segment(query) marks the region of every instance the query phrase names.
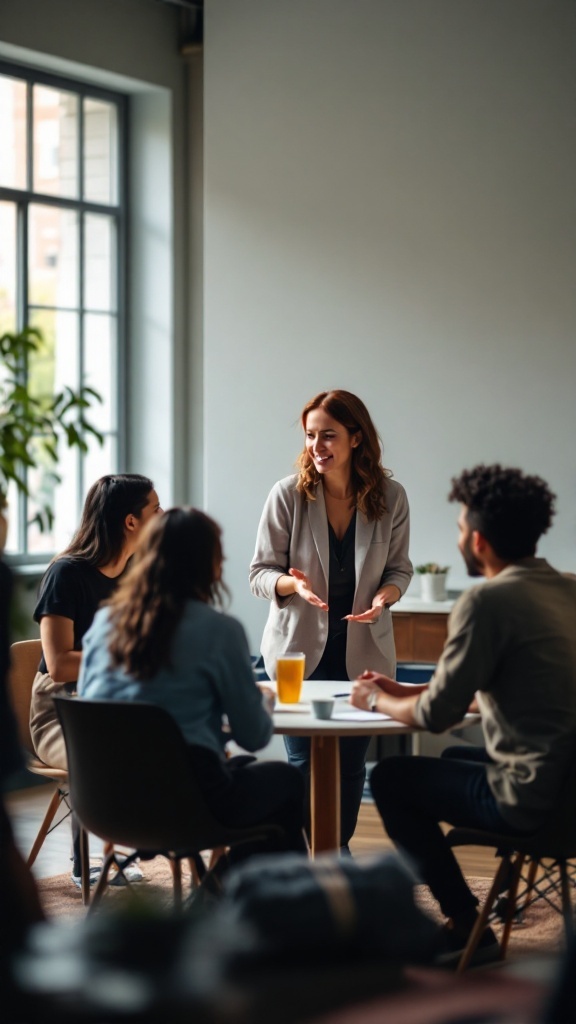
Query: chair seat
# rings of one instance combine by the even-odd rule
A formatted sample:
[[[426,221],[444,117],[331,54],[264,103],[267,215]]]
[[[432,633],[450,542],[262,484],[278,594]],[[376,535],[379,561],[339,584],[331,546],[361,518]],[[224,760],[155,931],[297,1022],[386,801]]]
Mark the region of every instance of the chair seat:
[[[545,829],[529,833],[520,833],[513,835],[486,831],[470,828],[454,827],[447,834],[446,839],[451,847],[474,845],[485,847],[494,847],[503,853],[521,853],[530,858],[566,859],[575,856],[576,848],[572,837],[568,835],[563,835],[560,829],[553,833],[552,827],[549,832]]]

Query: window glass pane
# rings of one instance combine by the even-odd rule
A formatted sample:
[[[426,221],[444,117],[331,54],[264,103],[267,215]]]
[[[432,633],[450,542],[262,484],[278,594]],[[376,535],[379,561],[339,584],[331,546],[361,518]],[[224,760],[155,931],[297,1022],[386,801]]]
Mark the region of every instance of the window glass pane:
[[[26,172],[26,82],[0,74],[0,185],[11,188],[26,189]]]
[[[95,439],[89,439],[89,453],[84,459],[84,492],[86,493],[92,484],[102,476],[117,471],[117,438],[113,435],[109,435],[104,438],[104,443],[102,447]]]
[[[28,477],[31,494],[28,504],[28,549],[30,554],[52,553],[63,549],[77,525],[78,465],[78,450],[69,449],[61,438],[59,448],[59,462],[56,470],[62,481],[58,484],[54,477],[54,465],[43,449],[39,440],[33,447],[33,455],[38,464],[38,468],[30,472]],[[44,504],[48,504],[56,517],[52,528],[41,531],[39,525],[31,521]]]
[[[114,104],[86,97],[84,101],[84,198],[90,201],[111,204],[117,203],[117,180],[118,176],[117,161],[117,135],[118,127],[117,108]]]
[[[85,289],[85,305],[86,309],[110,311],[116,309],[116,304],[113,286],[113,274],[115,270],[112,253],[116,248],[116,235],[114,219],[108,216],[90,214],[85,216],[85,265],[84,269]]]
[[[18,492],[15,484],[11,483],[8,486],[7,499],[8,504],[5,512],[8,522],[8,529],[6,545],[6,553],[13,553],[18,552],[19,548],[18,505]]]
[[[34,398],[51,398],[68,386],[77,390],[81,381],[103,396],[102,404],[94,402],[86,417],[107,439],[102,447],[88,434],[89,456],[60,442],[59,483],[54,480],[54,468],[38,437],[30,449],[39,467],[26,473],[31,497],[25,498],[13,486],[10,490],[9,550],[43,558],[65,547],[77,526],[83,494],[96,477],[116,470],[120,440],[118,436],[118,307],[119,236],[122,226],[119,209],[121,172],[120,105],[112,98],[86,96],[86,86],[55,76],[50,87],[39,83],[34,69],[6,66],[0,77],[0,189],[11,189],[0,200],[0,332],[13,332],[27,322],[40,329],[43,341],[40,351],[29,357],[26,369],[28,391]],[[56,522],[46,533],[31,521],[45,503],[52,505]],[[82,207],[82,201],[96,204],[99,213],[86,213]],[[4,369],[0,358],[0,384]]]
[[[40,329],[43,336],[44,344],[40,351],[30,358],[28,367],[30,392],[35,397],[52,397],[67,385],[77,390],[79,378],[79,350],[78,315],[70,312],[43,310],[32,310],[30,319],[32,325]]]
[[[98,391],[103,400],[101,404],[96,402],[88,414],[89,422],[103,432],[114,431],[117,425],[116,398],[114,384],[116,377],[117,358],[116,335],[116,318],[105,315],[86,314],[84,324],[84,383]]]
[[[39,205],[31,205],[29,213],[29,235],[28,252],[29,274],[29,301],[31,305],[77,307],[78,303],[78,213],[72,210],[65,210]]]
[[[16,326],[17,263],[16,256],[16,208],[14,204],[6,202],[0,202],[0,333],[13,332]]]
[[[35,85],[33,89],[34,191],[72,198],[78,197],[78,121],[79,97],[73,93],[43,86]]]

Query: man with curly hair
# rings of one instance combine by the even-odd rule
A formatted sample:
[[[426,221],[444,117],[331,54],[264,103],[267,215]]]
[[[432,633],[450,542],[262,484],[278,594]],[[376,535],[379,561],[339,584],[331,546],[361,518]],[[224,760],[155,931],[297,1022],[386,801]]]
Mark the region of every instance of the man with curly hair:
[[[444,649],[429,685],[409,688],[375,672],[365,672],[354,684],[351,702],[361,708],[371,708],[439,734],[457,723],[472,706],[481,713],[485,748],[461,748],[445,751],[442,757],[387,758],[374,768],[370,785],[387,833],[410,857],[447,916],[447,942],[456,957],[465,945],[477,917],[477,903],[444,836],[439,822],[514,835],[533,832],[543,825],[558,799],[576,756],[576,581],[556,571],[543,559],[535,557],[537,542],[552,524],[555,496],[541,478],[496,465],[480,465],[453,479],[449,500],[460,502],[458,546],[471,576],[485,576],[485,582],[462,593],[452,611]],[[498,949],[493,931],[487,929],[477,950],[476,963],[495,958]]]

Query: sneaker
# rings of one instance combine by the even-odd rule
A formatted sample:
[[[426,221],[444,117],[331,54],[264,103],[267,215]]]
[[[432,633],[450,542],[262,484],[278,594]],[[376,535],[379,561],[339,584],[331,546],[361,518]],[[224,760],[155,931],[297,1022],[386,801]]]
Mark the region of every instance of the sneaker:
[[[128,883],[134,883],[142,881],[144,876],[138,865],[134,862],[133,862],[121,871],[119,870],[111,877],[109,877],[109,885],[116,887],[120,887],[124,886]]]
[[[116,887],[123,887],[130,883],[136,883],[142,881],[144,876],[142,872],[136,863],[132,863],[122,870],[123,872],[118,871],[113,875],[109,876],[108,885]],[[90,886],[92,887],[99,879],[101,872],[101,866],[95,866],[90,868]],[[71,878],[76,887],[81,889],[82,885],[81,875],[72,873]]]
[[[442,928],[444,952],[437,956],[435,961],[438,966],[455,969],[458,965],[467,943],[469,936],[451,927]],[[470,962],[469,967],[485,965],[500,960],[500,943],[492,929],[487,927],[482,935]]]
[[[102,869],[98,866],[90,867],[90,876],[89,883],[92,887],[97,881],[99,877]],[[82,878],[80,874],[71,873],[71,879],[73,883],[77,888],[82,889]]]

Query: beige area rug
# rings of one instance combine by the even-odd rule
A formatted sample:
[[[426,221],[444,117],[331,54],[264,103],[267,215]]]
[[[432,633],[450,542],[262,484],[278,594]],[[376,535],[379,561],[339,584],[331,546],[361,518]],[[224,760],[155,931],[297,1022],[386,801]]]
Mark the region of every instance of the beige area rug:
[[[564,931],[561,915],[543,900],[539,900],[527,910],[523,924],[514,924],[509,945],[509,955],[544,953],[554,953],[563,949]],[[53,918],[63,916],[77,918],[86,915],[86,908],[82,905],[81,893],[72,883],[69,875],[60,875],[38,881],[42,904],[48,917]],[[145,880],[132,886],[131,891],[139,897],[161,907],[170,908],[172,896],[172,877],[168,861],[158,856],[155,860],[140,863]],[[426,887],[421,886],[416,889],[416,901],[431,916],[439,918],[438,906]],[[101,906],[113,909],[120,906],[127,897],[127,890],[122,888],[109,888],[102,899]],[[490,883],[488,879],[470,879],[471,887],[482,903],[488,891]],[[187,862],[183,861],[182,866],[184,898],[189,892],[192,884]],[[499,934],[499,927],[494,929]]]
[[[543,899],[538,899],[528,908],[523,917],[523,922],[514,922],[508,946],[508,955],[523,954],[552,954],[564,949],[565,936],[563,919],[560,912]],[[418,886],[416,890],[416,902],[431,916],[443,920],[437,903],[426,886]],[[468,884],[482,905],[489,891],[492,879],[468,878]],[[492,923],[492,928],[500,939],[502,932],[502,925]]]
[[[163,907],[169,908],[172,901],[173,886],[171,869],[168,861],[162,857],[157,857],[153,860],[139,863],[144,877],[143,881],[134,884],[127,888],[109,886],[102,898],[101,906],[112,909],[120,906],[132,894]],[[75,918],[85,916],[87,909],[82,902],[81,892],[72,882],[69,873],[38,880],[37,884],[43,909],[49,918],[64,916]],[[191,889],[191,877],[187,862],[182,860],[182,889],[184,900]]]

